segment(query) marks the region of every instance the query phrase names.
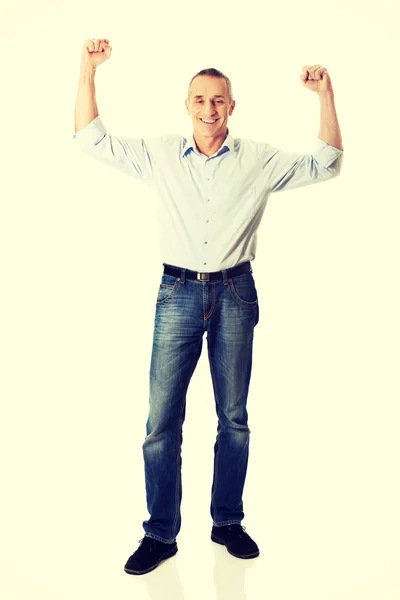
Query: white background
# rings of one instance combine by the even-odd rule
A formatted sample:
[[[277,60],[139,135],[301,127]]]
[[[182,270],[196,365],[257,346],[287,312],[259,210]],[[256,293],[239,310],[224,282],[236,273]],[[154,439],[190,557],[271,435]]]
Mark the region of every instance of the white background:
[[[22,1],[1,7],[1,216],[0,222],[1,330],[1,449],[0,595],[5,600],[172,599],[265,600],[400,600],[399,375],[399,118],[399,5],[397,0],[270,3],[250,0],[245,3],[133,2]],[[110,133],[140,137],[166,133],[191,133],[191,121],[183,104],[191,77],[202,68],[215,67],[230,76],[237,105],[228,125],[234,137],[249,137],[291,151],[312,152],[319,132],[319,99],[300,84],[301,65],[322,64],[331,75],[344,147],[344,163],[339,179],[270,196],[260,229],[257,256],[253,265],[260,303],[260,321],[255,332],[254,363],[248,405],[251,435],[249,464],[244,496],[245,526],[260,548],[260,557],[250,561],[236,559],[210,540],[211,522],[209,510],[216,417],[205,347],[189,388],[184,429],[182,527],[178,539],[179,553],[145,577],[125,575],[123,566],[143,535],[142,522],[146,517],[142,449],[148,405],[148,377],[156,296],[161,274],[153,195],[146,186],[83,155],[72,139],[82,40],[107,37],[113,48],[112,57],[95,73],[99,114]]]

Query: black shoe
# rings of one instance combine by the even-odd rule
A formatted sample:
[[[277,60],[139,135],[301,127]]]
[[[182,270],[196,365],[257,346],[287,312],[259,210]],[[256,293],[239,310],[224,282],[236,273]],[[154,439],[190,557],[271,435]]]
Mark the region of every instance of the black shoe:
[[[215,542],[226,546],[229,553],[236,557],[245,559],[249,558],[253,558],[259,555],[259,549],[257,545],[245,531],[245,527],[243,527],[239,524],[231,524],[233,525],[219,526],[220,527],[213,526],[211,535],[211,539]]]
[[[148,536],[146,536],[140,540],[141,543],[139,547],[130,557],[126,563],[124,569],[126,573],[139,575],[144,574],[156,568],[160,562],[176,554],[178,550],[176,541],[170,544],[159,541]]]

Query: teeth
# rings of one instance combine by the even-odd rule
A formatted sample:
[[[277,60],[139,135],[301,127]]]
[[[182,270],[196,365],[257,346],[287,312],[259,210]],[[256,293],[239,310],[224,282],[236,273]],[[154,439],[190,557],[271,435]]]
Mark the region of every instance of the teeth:
[[[213,123],[217,120],[216,119],[212,121],[205,121],[204,119],[200,119],[204,122],[207,123],[211,124],[209,123]]]

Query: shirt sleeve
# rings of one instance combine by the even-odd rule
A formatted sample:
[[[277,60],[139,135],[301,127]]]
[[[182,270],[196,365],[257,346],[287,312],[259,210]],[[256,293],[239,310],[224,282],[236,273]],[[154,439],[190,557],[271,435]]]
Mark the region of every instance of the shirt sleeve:
[[[107,166],[116,168],[137,180],[149,183],[153,176],[154,169],[162,142],[162,136],[145,138],[118,137],[107,132],[101,119],[99,115],[93,120],[87,126],[73,134],[73,139],[81,150]]]
[[[262,174],[270,193],[288,190],[306,186],[331,179],[338,176],[341,172],[343,157],[343,150],[340,150],[328,144],[318,137],[314,152],[311,154],[304,154],[293,152],[287,152],[266,144],[261,152],[262,168]]]

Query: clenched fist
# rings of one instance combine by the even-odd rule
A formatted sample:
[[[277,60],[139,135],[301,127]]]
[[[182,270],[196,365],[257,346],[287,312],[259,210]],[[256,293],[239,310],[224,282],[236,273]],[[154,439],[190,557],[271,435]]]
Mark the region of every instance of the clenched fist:
[[[326,68],[318,64],[311,66],[306,66],[308,65],[302,67],[302,73],[300,77],[301,83],[307,88],[319,94],[326,92],[333,93],[333,89],[332,84],[330,77]]]
[[[85,39],[82,49],[81,60],[81,69],[85,69],[89,68],[94,70],[101,64],[110,58],[112,49],[108,39]]]

